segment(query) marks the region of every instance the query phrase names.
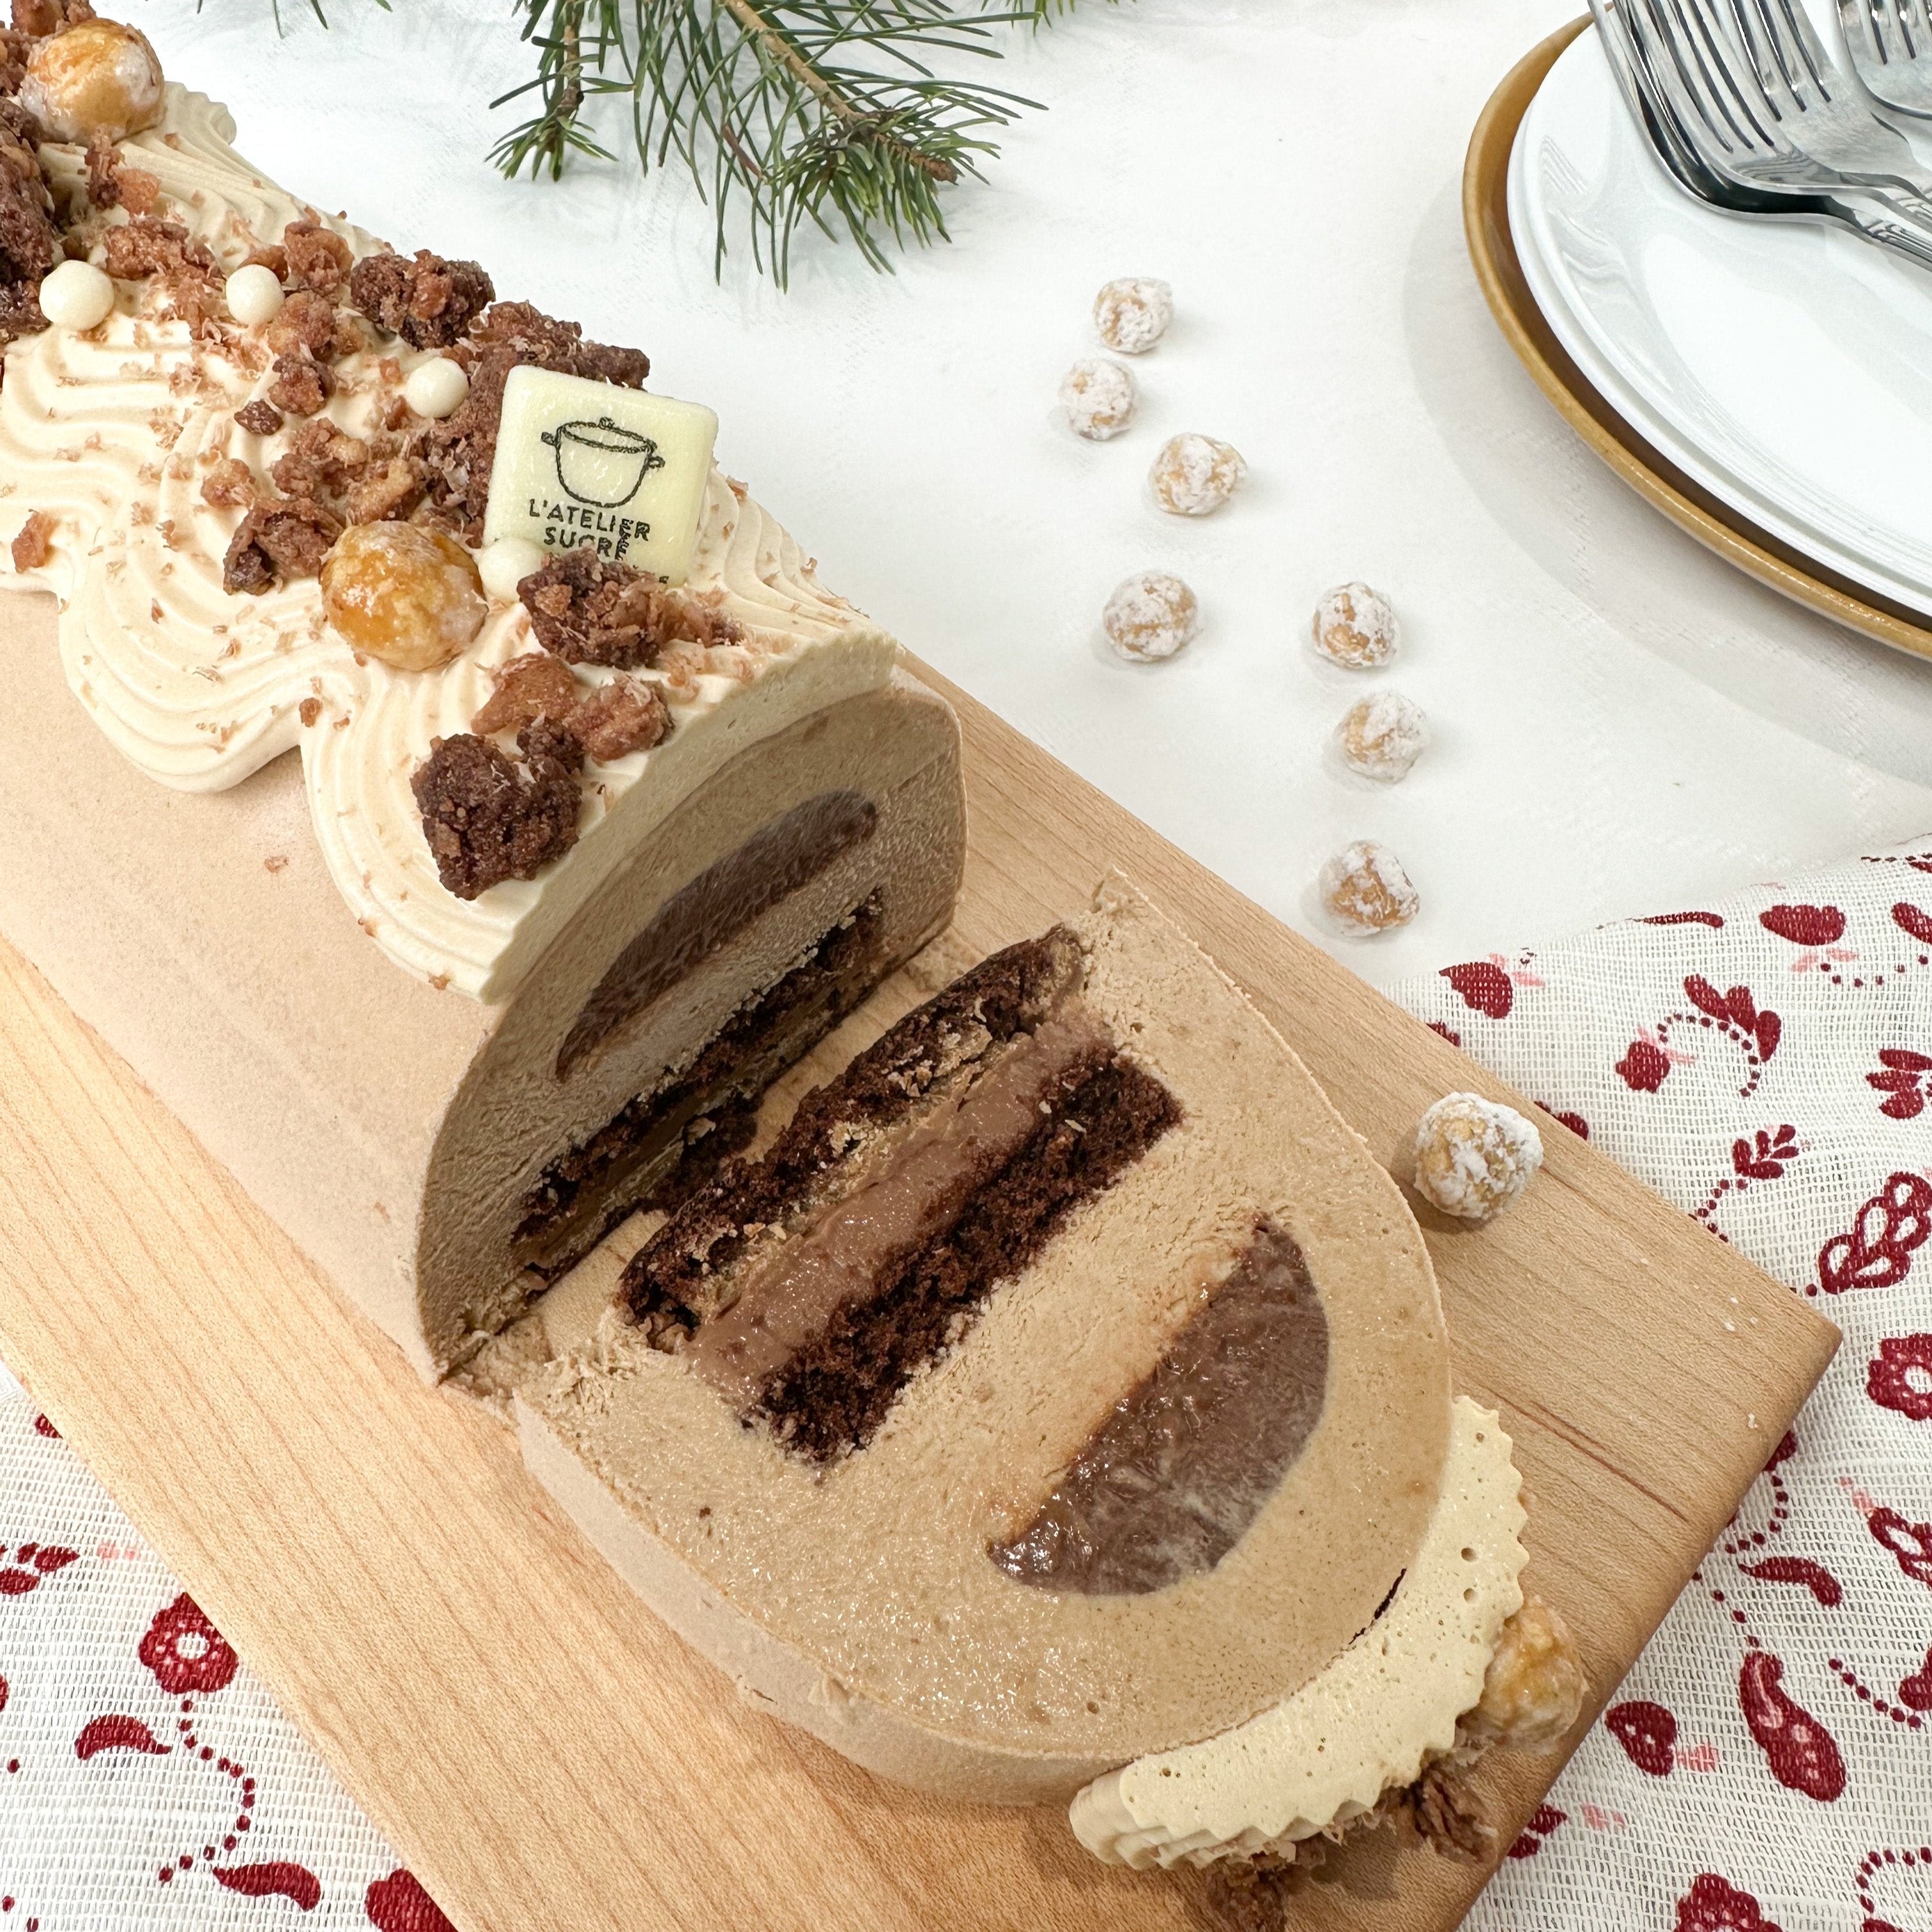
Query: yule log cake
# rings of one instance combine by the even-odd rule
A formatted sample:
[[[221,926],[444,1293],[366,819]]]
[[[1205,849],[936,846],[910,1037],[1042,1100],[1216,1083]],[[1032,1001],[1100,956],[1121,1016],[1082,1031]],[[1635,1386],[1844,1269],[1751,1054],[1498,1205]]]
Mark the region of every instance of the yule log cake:
[[[163,80],[145,39],[72,0],[16,0],[0,101],[0,531],[11,535],[16,584],[58,598],[16,603],[0,788],[10,830],[0,869],[4,929],[314,1257],[430,1374],[458,1366],[635,1204],[670,1200],[746,1135],[766,1082],[947,920],[962,866],[964,816],[953,717],[896,666],[892,640],[817,580],[797,545],[711,461],[711,412],[644,391],[648,361],[496,293],[478,264],[398,254],[296,202],[234,154],[225,110]]]
[[[145,40],[70,0],[17,0],[0,76],[0,493],[19,583],[57,599],[16,605],[12,700],[0,716],[0,920],[27,952],[424,1371],[514,1398],[530,1466],[664,1617],[771,1708],[886,1775],[946,1792],[1012,1802],[1071,1798],[1073,1829],[1097,1856],[1138,1864],[1218,1862],[1270,1884],[1360,1824],[1409,1816],[1442,1848],[1480,1851],[1486,1829],[1461,1775],[1492,1744],[1548,1745],[1574,1720],[1583,1687],[1566,1634],[1523,1588],[1520,1487],[1498,1418],[1456,1396],[1429,1256],[1402,1198],[1276,1035],[1185,935],[1118,881],[1081,918],[988,959],[894,1026],[782,1123],[758,1116],[775,1078],[947,921],[960,877],[964,827],[955,721],[712,458],[711,412],[646,390],[647,360],[497,293],[479,264],[397,252],[292,201],[234,155],[222,110],[164,82]],[[657,1211],[611,1304],[572,1329],[590,1271],[574,1265],[639,1208]]]
[[[1547,1748],[1574,1722],[1584,1687],[1568,1635],[1522,1589],[1520,1484],[1498,1418],[1451,1394],[1446,1332],[1426,1247],[1401,1195],[1274,1030],[1189,939],[1123,881],[1110,881],[1086,916],[988,959],[908,1016],[810,1096],[759,1158],[735,1160],[678,1208],[636,1253],[592,1343],[526,1378],[516,1397],[527,1464],[658,1612],[770,1709],[885,1775],[956,1796],[1014,1802],[1075,1796],[1074,1828],[1098,1856],[1135,1864],[1232,1860],[1290,1868],[1352,1826],[1408,1814],[1441,1846],[1480,1852],[1488,1829],[1460,1775],[1492,1743]]]

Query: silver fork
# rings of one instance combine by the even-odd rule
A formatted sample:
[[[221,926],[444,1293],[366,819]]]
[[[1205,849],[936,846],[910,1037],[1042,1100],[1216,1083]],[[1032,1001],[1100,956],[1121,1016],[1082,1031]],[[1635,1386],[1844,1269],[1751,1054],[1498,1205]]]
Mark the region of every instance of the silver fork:
[[[1838,13],[1847,54],[1858,77],[1870,93],[1883,105],[1910,115],[1932,117],[1932,25],[1924,0],[1838,0]]]
[[[1745,56],[1712,0],[1590,0],[1605,47],[1626,98],[1665,167],[1688,194],[1732,213],[1838,224],[1932,268],[1932,204],[1908,181],[1881,169],[1846,169],[1806,152],[1790,131],[1804,113],[1790,76],[1780,65],[1775,89],[1768,84],[1754,58]],[[1760,33],[1760,51],[1775,52],[1768,34]],[[1745,31],[1742,20],[1732,14],[1737,34]]]

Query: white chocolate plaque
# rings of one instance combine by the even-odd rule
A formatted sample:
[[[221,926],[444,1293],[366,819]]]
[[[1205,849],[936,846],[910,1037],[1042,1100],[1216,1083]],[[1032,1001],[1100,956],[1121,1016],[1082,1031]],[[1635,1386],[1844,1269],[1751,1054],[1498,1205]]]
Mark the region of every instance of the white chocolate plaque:
[[[558,552],[590,544],[602,558],[652,574],[667,584],[682,584],[688,573],[706,494],[718,418],[707,406],[530,367],[518,367],[507,378],[484,526],[485,542],[516,536]]]

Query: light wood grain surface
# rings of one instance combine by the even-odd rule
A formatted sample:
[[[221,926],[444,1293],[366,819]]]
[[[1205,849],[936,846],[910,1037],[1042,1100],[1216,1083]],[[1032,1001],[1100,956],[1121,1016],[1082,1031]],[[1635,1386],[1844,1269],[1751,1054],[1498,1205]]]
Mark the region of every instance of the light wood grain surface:
[[[1526,55],[1499,84],[1477,124],[1467,153],[1463,184],[1463,222],[1473,266],[1498,328],[1534,380],[1586,445],[1630,488],[1699,542],[1759,581],[1804,606],[1870,638],[1922,657],[1932,658],[1932,631],[1919,615],[1831,572],[1761,528],[1680,470],[1619,416],[1564,351],[1541,314],[1524,277],[1508,225],[1507,180],[1510,156],[1519,125],[1544,80],[1563,50],[1592,25],[1587,15],[1558,30]]]
[[[645,1932],[645,1928],[1143,1932],[1208,1923],[1196,1880],[1105,1870],[1077,1848],[1058,1814],[951,1806],[886,1786],[738,1702],[729,1686],[632,1599],[523,1473],[508,1431],[453,1396],[424,1388],[17,955],[0,948],[0,1352],[465,1932]],[[1556,1602],[1581,1638],[1599,1699],[1607,1696],[1767,1456],[1837,1343],[1829,1325],[1562,1129],[1550,1127],[1544,1172],[1510,1215],[1480,1231],[1420,1211],[1452,1323],[1459,1385],[1504,1411],[1532,1501],[1530,1583]],[[1457,1086],[1519,1097],[970,701],[952,692],[966,724],[974,836],[956,928],[879,1004],[896,1010],[950,962],[1035,931],[1081,903],[1117,864],[1181,918],[1252,994],[1393,1172],[1421,1107]],[[1339,1860],[1292,1909],[1294,1926],[1434,1929],[1457,1923],[1485,1876],[1384,1837]],[[1558,1766],[1502,1754],[1480,1774],[1508,1843]]]

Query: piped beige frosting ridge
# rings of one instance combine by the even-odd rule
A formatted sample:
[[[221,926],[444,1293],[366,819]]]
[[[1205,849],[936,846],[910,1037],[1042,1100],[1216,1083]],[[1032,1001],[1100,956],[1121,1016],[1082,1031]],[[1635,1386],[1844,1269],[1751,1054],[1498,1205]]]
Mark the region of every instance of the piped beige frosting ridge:
[[[895,655],[890,638],[816,580],[800,547],[738,486],[713,472],[688,586],[718,593],[743,635],[730,646],[672,645],[649,674],[669,700],[674,728],[658,746],[589,768],[578,844],[532,880],[506,882],[466,902],[441,887],[409,784],[433,737],[462,731],[491,691],[490,670],[532,645],[520,606],[496,603],[476,644],[442,672],[402,672],[358,655],[326,625],[319,584],[300,579],[258,597],[224,592],[221,563],[240,512],[205,503],[200,485],[216,462],[236,455],[264,470],[290,431],[263,440],[239,428],[232,412],[266,389],[268,359],[257,330],[223,323],[197,338],[186,322],[162,314],[154,284],[120,283],[116,312],[85,334],[50,328],[8,347],[0,404],[0,533],[16,530],[33,511],[55,520],[49,558],[11,583],[55,592],[61,603],[60,645],[68,684],[120,752],[160,782],[184,791],[226,790],[292,748],[300,751],[314,832],[351,916],[398,965],[490,1004],[505,1000],[551,938],[662,820],[743,746],[832,703],[885,683]],[[226,270],[309,211],[234,153],[228,112],[204,96],[170,85],[162,122],[122,145],[127,161],[160,178],[163,215],[188,227]],[[386,388],[385,357],[408,370],[422,356],[399,341],[342,360],[326,415],[352,434],[367,428]],[[79,148],[50,145],[42,151],[58,189],[77,189],[86,171]],[[361,255],[380,244],[345,221],[327,222]]]

